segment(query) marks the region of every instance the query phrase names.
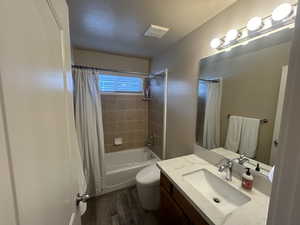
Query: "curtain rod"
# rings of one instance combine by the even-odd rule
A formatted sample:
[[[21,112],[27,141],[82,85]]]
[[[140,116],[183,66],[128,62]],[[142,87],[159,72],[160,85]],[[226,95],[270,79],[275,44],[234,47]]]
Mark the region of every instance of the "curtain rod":
[[[118,73],[131,74],[138,75],[149,76],[149,74],[148,73],[140,72],[136,72],[126,71],[111,69],[95,67],[79,65],[72,65],[72,68],[84,69],[91,70],[95,70],[107,72],[113,72]]]
[[[219,83],[221,81],[218,80],[210,80],[204,79],[200,79],[198,80],[208,82]]]

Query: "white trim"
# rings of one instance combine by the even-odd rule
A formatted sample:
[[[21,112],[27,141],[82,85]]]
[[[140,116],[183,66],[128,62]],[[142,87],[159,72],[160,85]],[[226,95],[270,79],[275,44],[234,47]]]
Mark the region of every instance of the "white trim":
[[[279,139],[281,124],[282,118],[283,106],[285,98],[286,86],[287,82],[288,70],[288,65],[286,65],[282,67],[282,72],[280,85],[278,97],[277,107],[275,119],[274,123],[273,136],[272,141],[271,154],[270,161],[271,165],[275,165],[275,161],[277,153],[278,147],[277,145],[276,147],[275,141],[279,141]]]
[[[165,68],[164,70],[157,72],[151,75],[156,76],[160,74],[165,74],[164,91],[164,107],[163,112],[164,110],[163,121],[163,143],[162,156],[162,160],[165,160],[166,158],[166,144],[167,126],[167,107],[168,85],[168,68]]]
[[[164,111],[163,128],[163,150],[162,157],[164,161],[166,158],[166,138],[167,132],[167,106],[168,100],[167,102],[168,90],[168,70],[166,67],[165,72],[165,77],[164,94]]]

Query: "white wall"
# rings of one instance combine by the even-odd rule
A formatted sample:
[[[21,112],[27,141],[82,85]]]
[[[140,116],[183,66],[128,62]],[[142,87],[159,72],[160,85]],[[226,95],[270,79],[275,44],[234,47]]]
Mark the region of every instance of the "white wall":
[[[73,49],[73,61],[75,64],[89,66],[105,68],[110,69],[126,71],[131,72],[139,72],[148,73],[149,71],[149,67],[150,63],[149,59],[136,57],[126,56],[107,53],[96,51],[77,49]]]

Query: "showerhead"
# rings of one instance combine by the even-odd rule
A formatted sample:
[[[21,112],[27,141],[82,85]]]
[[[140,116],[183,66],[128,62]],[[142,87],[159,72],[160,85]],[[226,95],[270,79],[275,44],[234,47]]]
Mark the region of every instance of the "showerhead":
[[[163,72],[164,73],[154,74],[150,74],[148,78],[151,79],[159,78],[164,77],[165,73]]]

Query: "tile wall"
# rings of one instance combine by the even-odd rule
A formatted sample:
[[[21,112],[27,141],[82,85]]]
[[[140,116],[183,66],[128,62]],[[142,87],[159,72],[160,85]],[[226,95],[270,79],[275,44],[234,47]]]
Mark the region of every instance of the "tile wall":
[[[143,95],[101,95],[103,119],[105,150],[107,153],[142,147],[144,147],[146,143],[148,135],[148,102],[142,101]],[[114,138],[118,138],[122,138],[123,144],[121,145],[114,145]]]

